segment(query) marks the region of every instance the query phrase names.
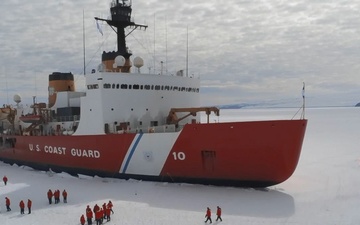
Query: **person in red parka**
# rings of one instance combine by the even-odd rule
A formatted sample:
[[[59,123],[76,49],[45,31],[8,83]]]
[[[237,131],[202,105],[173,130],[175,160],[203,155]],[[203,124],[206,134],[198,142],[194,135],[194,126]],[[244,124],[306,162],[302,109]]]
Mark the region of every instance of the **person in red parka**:
[[[98,205],[97,204],[93,207],[93,211],[95,214],[98,210],[99,212],[99,208],[100,209]]]
[[[24,214],[24,211],[25,205],[22,199],[19,204],[20,209],[20,213],[23,214]]]
[[[104,219],[108,218],[106,216],[106,211],[107,205],[105,202],[102,206],[102,209],[104,214],[103,219]]]
[[[5,205],[6,204],[7,211],[11,211],[10,204],[10,199],[7,197],[5,197],[6,201]]]
[[[57,204],[60,202],[60,191],[59,190],[55,190],[54,193],[54,199],[55,199],[54,203]]]
[[[211,221],[209,222],[212,223],[211,215],[211,211],[209,207],[207,207],[207,209],[205,217],[207,218],[205,222],[206,223],[207,221]]]
[[[31,214],[32,201],[29,199],[28,198],[27,204],[28,210],[28,214]]]
[[[220,219],[221,222],[222,220],[221,216],[222,212],[221,208],[218,206],[217,207],[217,212],[216,213],[217,217],[216,221],[218,221]]]
[[[105,215],[105,210],[104,212],[103,208],[99,208],[101,209],[99,210],[101,215],[100,222],[100,224],[103,224],[104,217]]]
[[[102,210],[99,210],[95,212],[95,215],[96,225],[101,225],[101,220],[103,216],[103,214]]]
[[[52,200],[53,194],[50,188],[47,193],[48,201],[49,199],[49,204],[52,204]]]
[[[80,218],[80,221],[81,225],[84,225],[85,223],[85,218],[83,214],[82,215]]]
[[[108,206],[105,210],[105,213],[107,221],[110,221],[111,210]]]
[[[113,209],[112,211],[113,206],[112,201],[111,203],[110,199],[107,205],[107,208],[110,208],[110,210],[112,213],[113,215],[114,213]]]
[[[89,206],[89,204],[86,209],[86,213],[87,221],[88,225],[92,225],[93,212],[92,211]]]
[[[63,202],[66,203],[67,203],[67,193],[65,189],[64,189],[62,193],[63,198]]]
[[[4,185],[6,186],[7,184],[8,179],[5,175],[3,178]]]

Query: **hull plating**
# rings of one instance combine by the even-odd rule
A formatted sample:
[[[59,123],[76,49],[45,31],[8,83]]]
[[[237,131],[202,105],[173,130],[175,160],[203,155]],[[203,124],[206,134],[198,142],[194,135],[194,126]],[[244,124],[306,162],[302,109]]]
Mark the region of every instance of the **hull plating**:
[[[234,186],[259,186],[263,187],[281,183],[290,177],[296,168],[299,158],[306,128],[307,120],[282,120],[278,121],[239,122],[204,124],[186,124],[181,132],[96,135],[76,136],[3,136],[3,146],[0,151],[0,159],[6,162],[26,165],[45,170],[49,169],[68,172],[72,174],[84,174],[123,178],[129,178],[158,181],[195,183]],[[9,147],[6,138],[13,138],[13,144]]]

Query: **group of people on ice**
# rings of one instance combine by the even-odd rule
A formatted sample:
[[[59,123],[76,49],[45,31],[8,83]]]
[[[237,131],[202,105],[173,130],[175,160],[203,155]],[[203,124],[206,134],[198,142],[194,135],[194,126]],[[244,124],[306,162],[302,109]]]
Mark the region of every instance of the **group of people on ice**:
[[[210,222],[211,223],[212,223],[211,214],[211,210],[208,206],[206,211],[205,218],[206,218],[205,222],[206,224],[209,220]],[[222,212],[221,208],[218,206],[217,205],[216,217],[217,215],[216,221],[220,220],[221,222],[222,220],[221,216]]]
[[[23,200],[21,200],[19,204],[20,210],[20,212],[21,214],[25,214],[25,204]],[[11,211],[10,205],[11,203],[10,199],[7,197],[5,197],[5,202],[6,208],[8,212]],[[32,201],[29,198],[27,202],[28,214],[31,214]]]
[[[48,192],[47,191],[47,195],[49,202],[49,204],[52,204],[52,199],[54,196],[54,203],[56,204],[60,202],[60,190],[55,190],[53,193],[50,188]],[[19,203],[20,211],[21,214],[25,214],[25,203],[22,199]],[[11,211],[10,202],[11,204],[9,197],[5,197],[5,203],[7,211]],[[31,213],[32,202],[29,198],[26,205],[28,209],[28,214],[32,214]],[[68,194],[66,190],[64,189],[62,193],[63,201],[65,203],[67,203],[67,198]],[[6,186],[8,182],[8,180],[7,176],[4,176],[3,179],[4,185]]]
[[[19,204],[20,209],[20,213],[22,214],[26,214],[24,212],[25,208],[25,204],[23,200],[21,200]],[[28,214],[32,214],[31,213],[32,202],[29,198],[27,202]]]
[[[103,222],[106,218],[106,221],[110,221],[111,218],[109,217],[115,212],[112,210],[113,206],[112,202],[109,200],[110,201],[106,204],[105,202],[100,208],[97,204],[91,209],[89,205],[87,205],[86,212],[86,217],[87,223],[88,225],[92,225],[93,219],[95,214],[95,219],[96,225],[100,225],[104,223]],[[83,213],[80,218],[80,221],[81,225],[84,225],[85,223],[85,217]]]
[[[11,211],[11,206],[10,208],[11,202],[9,197],[5,197],[5,202],[6,210],[7,212]],[[19,203],[20,211],[21,214],[25,214],[25,204],[23,200],[22,199]],[[28,214],[31,214],[32,201],[29,198],[27,202]],[[3,178],[4,185],[6,186],[8,181],[8,179],[6,175]]]
[[[114,214],[112,201],[110,201],[106,204],[105,202],[100,208],[96,203],[92,210],[88,204],[86,210],[85,216],[86,214],[86,220],[84,214],[81,215],[80,220],[81,225],[84,225],[87,220],[87,225],[92,225],[94,216],[95,214],[95,219],[96,225],[101,225],[106,218],[106,221],[110,221],[111,217],[111,214]],[[54,196],[54,203],[57,204],[60,202],[60,190],[56,189],[53,193],[50,188],[47,193],[49,204],[52,204],[52,200]],[[206,218],[205,223],[209,222],[212,223],[211,214],[211,208],[207,207],[205,218]],[[217,215],[216,221],[222,221],[221,215],[222,213],[221,207],[217,206],[216,217]],[[25,214],[25,204],[22,199],[19,204],[21,214]],[[7,211],[11,211],[10,204],[10,199],[7,197],[5,197],[5,203]],[[27,204],[28,214],[31,214],[32,201],[28,198]],[[67,203],[67,191],[64,189],[62,193],[63,201],[65,203]],[[5,186],[7,185],[8,179],[5,175],[3,181]]]
[[[54,203],[57,204],[60,202],[60,190],[58,190],[58,189],[53,192],[52,191],[50,188],[47,193],[47,197],[48,197],[49,204],[52,204],[52,200],[54,196]],[[63,198],[63,202],[66,203],[67,203],[67,191],[64,189],[62,193]]]

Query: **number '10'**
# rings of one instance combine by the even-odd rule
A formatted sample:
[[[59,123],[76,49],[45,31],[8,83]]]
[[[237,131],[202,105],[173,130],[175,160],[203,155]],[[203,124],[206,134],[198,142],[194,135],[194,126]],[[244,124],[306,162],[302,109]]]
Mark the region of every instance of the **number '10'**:
[[[174,160],[185,160],[186,157],[184,152],[173,152],[172,155],[173,153]]]

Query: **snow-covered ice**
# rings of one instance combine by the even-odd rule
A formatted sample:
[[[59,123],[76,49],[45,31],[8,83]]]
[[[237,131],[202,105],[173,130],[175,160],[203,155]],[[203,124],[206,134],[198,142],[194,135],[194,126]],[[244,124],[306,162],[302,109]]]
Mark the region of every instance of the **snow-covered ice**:
[[[301,156],[298,166],[294,174],[286,181],[281,184],[264,189],[240,188],[138,181],[84,176],[73,177],[65,173],[55,174],[50,172],[36,171],[28,167],[11,166],[0,162],[0,177],[5,175],[9,178],[8,185],[0,184],[0,203],[1,207],[0,220],[0,225],[55,225],[59,224],[68,225],[79,224],[80,215],[85,213],[85,209],[88,204],[92,207],[96,204],[100,205],[111,200],[114,204],[112,220],[105,224],[142,225],[181,225],[204,224],[206,207],[211,207],[213,214],[213,224],[227,225],[232,224],[322,224],[360,224],[360,214],[358,210],[360,203],[360,108],[314,108],[306,110],[306,117],[309,121]],[[219,121],[234,120],[244,120],[276,118],[280,115],[289,118],[294,109],[241,109],[239,110],[223,110]],[[49,206],[46,195],[48,189],[66,189],[68,193],[68,203],[53,204]],[[29,198],[33,201],[32,214],[20,215],[19,202]],[[223,222],[214,222],[217,204],[223,208]],[[7,195],[11,200],[12,212],[6,212],[4,200]]]

